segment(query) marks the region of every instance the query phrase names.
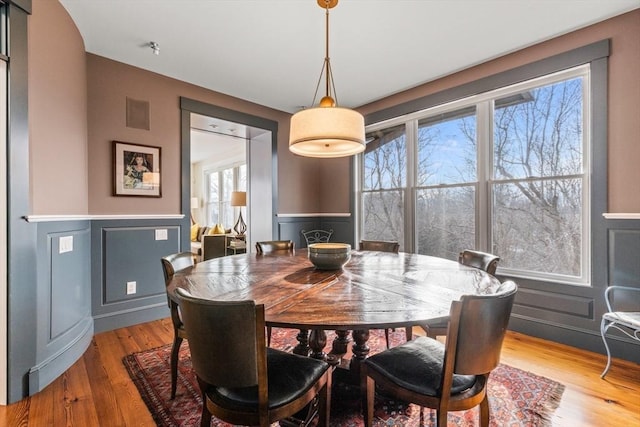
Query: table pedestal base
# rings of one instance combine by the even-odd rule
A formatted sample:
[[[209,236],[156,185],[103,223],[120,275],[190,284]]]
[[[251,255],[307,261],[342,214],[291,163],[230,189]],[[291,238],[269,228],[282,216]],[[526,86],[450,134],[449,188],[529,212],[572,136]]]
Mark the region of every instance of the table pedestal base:
[[[307,356],[326,361],[333,366],[339,365],[344,355],[347,353],[350,340],[348,336],[349,331],[341,330],[336,331],[337,338],[333,341],[331,353],[327,353],[323,352],[327,342],[326,332],[321,329],[312,329],[309,335],[309,330],[300,330],[296,337],[298,343],[294,348],[292,353]],[[369,330],[354,330],[352,333],[353,338],[352,355],[349,365],[349,369],[354,377],[359,381],[360,363],[368,356],[370,349],[367,344],[369,337]]]

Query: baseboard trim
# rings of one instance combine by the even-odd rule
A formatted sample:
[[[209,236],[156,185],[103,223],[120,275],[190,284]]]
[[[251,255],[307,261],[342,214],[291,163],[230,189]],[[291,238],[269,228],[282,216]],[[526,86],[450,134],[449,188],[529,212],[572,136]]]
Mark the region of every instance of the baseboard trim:
[[[94,316],[94,329],[95,333],[99,333],[133,325],[143,323],[167,317],[171,314],[165,301],[163,302],[133,309],[118,311]]]
[[[92,340],[94,333],[94,326],[93,319],[87,318],[84,326],[80,334],[66,346],[40,363],[30,369],[28,373],[28,380],[29,386],[28,395],[32,395],[42,390],[67,370],[82,356],[89,346]]]
[[[512,316],[509,323],[509,329],[518,332],[531,336],[540,338],[578,348],[600,354],[606,355],[605,347],[599,332],[571,327],[550,322],[542,321],[515,315]],[[612,357],[630,361],[636,363],[640,363],[640,346],[637,342],[610,334],[608,333],[607,338],[612,355]]]

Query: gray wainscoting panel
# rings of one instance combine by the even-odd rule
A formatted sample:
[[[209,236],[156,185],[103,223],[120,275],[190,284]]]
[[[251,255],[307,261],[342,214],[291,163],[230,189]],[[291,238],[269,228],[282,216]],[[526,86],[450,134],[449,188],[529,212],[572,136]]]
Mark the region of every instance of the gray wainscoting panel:
[[[554,292],[549,292],[524,288],[521,287],[518,291],[516,302],[519,306],[539,309],[573,316],[577,316],[592,320],[594,316],[594,299],[572,295],[565,295]]]
[[[331,241],[351,244],[352,249],[357,250],[357,245],[354,244],[354,229],[352,217],[322,217],[320,220],[320,229],[332,229],[333,233],[331,237]]]
[[[91,316],[91,285],[90,262],[91,237],[89,221],[74,221],[70,222],[50,222],[37,224],[37,298],[36,364],[29,371],[29,395],[39,391],[65,371],[82,355],[89,345],[93,336],[93,320]]]
[[[295,243],[295,248],[306,248],[307,244],[302,232],[319,228],[319,223],[313,219],[305,218],[295,221],[291,218],[286,218],[287,222],[279,219],[278,224],[278,240],[291,240]]]
[[[89,260],[90,248],[90,229],[87,224],[86,228],[78,231],[51,233],[49,237],[49,243],[48,247],[50,255],[51,279],[49,290],[50,294],[50,318],[51,322],[50,339],[54,339],[68,330],[90,314],[90,264]],[[60,253],[63,240],[68,242],[67,252]]]
[[[161,228],[153,227],[119,227],[103,229],[104,246],[106,255],[104,263],[105,270],[102,294],[102,303],[106,305],[124,301],[138,299],[165,293],[164,280],[161,269],[160,258],[165,255],[179,251],[177,245],[179,233],[179,228],[174,226]],[[157,231],[161,233],[163,229],[167,234],[167,240],[156,240],[155,235]],[[135,283],[136,290],[134,294],[127,294],[127,282]]]
[[[354,229],[352,217],[292,217],[278,217],[278,232],[277,239],[282,240],[292,240],[295,244],[295,248],[304,248],[308,247],[301,231],[308,231],[316,229],[329,230],[334,230],[330,241],[348,243],[352,245],[352,249],[357,249],[353,241]]]
[[[611,284],[636,287],[640,287],[640,230],[614,228],[609,230],[609,276]]]
[[[94,221],[92,225],[92,311],[96,332],[123,327],[168,316],[165,287],[160,258],[180,251],[181,231],[180,220],[112,220],[108,221]],[[135,293],[127,294],[127,282],[135,282]]]
[[[612,220],[608,232],[608,286],[616,285],[640,288],[640,221],[634,220]],[[608,340],[613,356],[622,358],[640,363],[640,346],[637,341],[629,338],[611,329]],[[637,295],[631,295],[620,292],[615,295],[614,310],[639,311]]]

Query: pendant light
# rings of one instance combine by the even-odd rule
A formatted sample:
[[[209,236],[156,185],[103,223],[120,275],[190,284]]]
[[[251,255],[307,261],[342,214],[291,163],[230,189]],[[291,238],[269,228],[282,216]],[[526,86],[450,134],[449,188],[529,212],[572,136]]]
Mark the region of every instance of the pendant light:
[[[346,108],[338,107],[336,102],[331,95],[335,96],[335,89],[329,55],[329,10],[337,5],[338,0],[317,0],[318,5],[326,10],[326,33],[325,42],[326,52],[323,66],[316,90],[316,96],[323,74],[326,78],[325,85],[325,95],[316,107],[301,110],[291,117],[289,149],[295,154],[306,157],[327,158],[344,157],[354,155],[365,150],[364,117],[356,111]]]

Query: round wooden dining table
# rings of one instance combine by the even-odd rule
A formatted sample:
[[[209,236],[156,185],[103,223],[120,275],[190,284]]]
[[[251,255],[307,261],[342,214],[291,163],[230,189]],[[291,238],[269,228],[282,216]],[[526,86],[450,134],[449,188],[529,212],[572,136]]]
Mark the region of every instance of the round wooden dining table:
[[[370,329],[409,327],[448,316],[451,302],[460,298],[464,294],[494,294],[501,284],[495,277],[479,269],[464,266],[454,261],[417,254],[368,251],[351,251],[350,261],[341,270],[317,270],[309,260],[306,248],[292,252],[264,254],[250,253],[217,258],[198,263],[194,266],[177,272],[170,283],[168,291],[171,297],[176,287],[184,288],[196,297],[225,301],[252,300],[265,306],[265,321],[268,326],[299,329],[298,344],[294,349],[295,353],[325,359],[326,330],[336,330],[337,337],[333,343],[329,358],[344,354],[350,341],[348,335],[351,330],[354,343],[352,350],[351,369],[359,372],[359,362],[368,355],[367,341]]]

